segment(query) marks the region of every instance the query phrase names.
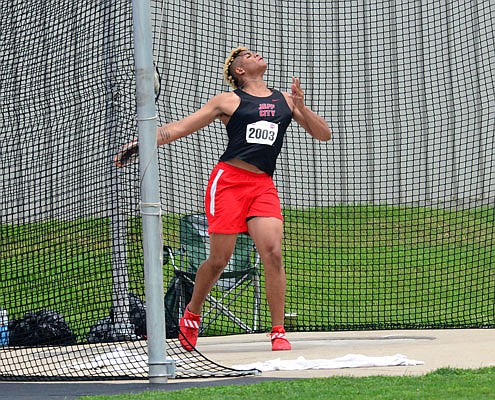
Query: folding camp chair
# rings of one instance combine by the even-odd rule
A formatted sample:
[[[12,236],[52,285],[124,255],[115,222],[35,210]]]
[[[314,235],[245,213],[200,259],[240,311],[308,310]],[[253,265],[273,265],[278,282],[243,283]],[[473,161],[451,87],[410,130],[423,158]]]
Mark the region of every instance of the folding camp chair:
[[[259,270],[260,258],[252,240],[248,235],[239,233],[234,252],[228,264],[217,283],[208,296],[203,307],[200,334],[204,332],[216,322],[214,331],[222,334],[238,332],[239,328],[246,333],[260,330],[260,274]],[[179,222],[180,238],[180,251],[173,251],[170,247],[164,246],[168,253],[166,255],[173,265],[176,296],[178,304],[178,315],[173,317],[180,318],[190,298],[191,288],[194,283],[196,272],[202,262],[208,257],[210,245],[206,215],[202,214],[193,214],[182,217]],[[225,322],[230,322],[237,329],[231,332],[225,332]]]

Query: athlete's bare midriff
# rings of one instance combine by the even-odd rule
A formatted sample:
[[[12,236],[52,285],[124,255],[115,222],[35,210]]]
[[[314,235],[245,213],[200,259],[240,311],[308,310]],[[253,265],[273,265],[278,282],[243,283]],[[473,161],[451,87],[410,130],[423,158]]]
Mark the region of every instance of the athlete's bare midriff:
[[[223,161],[230,165],[246,170],[250,172],[251,172],[260,174],[265,173],[255,166],[242,160],[238,158],[234,158],[226,161]]]

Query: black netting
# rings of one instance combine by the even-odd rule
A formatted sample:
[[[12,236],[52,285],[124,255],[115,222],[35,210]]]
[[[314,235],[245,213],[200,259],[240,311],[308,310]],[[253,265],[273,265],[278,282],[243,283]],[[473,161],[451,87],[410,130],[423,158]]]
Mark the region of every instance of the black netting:
[[[291,330],[330,330],[495,327],[494,233],[495,213],[493,206],[495,187],[493,144],[494,118],[494,13],[491,1],[387,1],[369,2],[337,1],[152,1],[154,59],[163,80],[157,105],[160,124],[191,114],[216,93],[229,90],[222,78],[223,61],[231,48],[243,44],[261,53],[268,62],[267,83],[288,92],[292,76],[300,76],[308,105],[327,119],[334,133],[330,142],[318,143],[294,123],[290,127],[274,177],[281,197],[285,221],[284,258],[288,278],[286,326]],[[0,233],[0,308],[8,311],[9,329],[0,335],[0,379],[49,379],[146,378],[145,304],[137,164],[118,171],[111,160],[121,145],[136,136],[131,2],[127,1],[85,2],[60,0],[39,3],[3,0],[0,34],[0,119],[1,210]],[[180,253],[179,217],[202,211],[207,176],[226,146],[226,131],[219,121],[198,133],[158,149],[165,244]],[[196,352],[183,352],[174,337],[168,337],[169,356],[177,360],[178,377],[229,376],[240,373],[218,365]],[[223,335],[246,331],[222,316],[202,334]],[[251,290],[230,304],[238,315],[252,313]],[[270,329],[269,313],[262,289],[259,332]],[[164,288],[175,288],[172,266],[164,264]],[[217,286],[213,293],[221,296],[225,289]],[[167,304],[174,316],[178,304]]]

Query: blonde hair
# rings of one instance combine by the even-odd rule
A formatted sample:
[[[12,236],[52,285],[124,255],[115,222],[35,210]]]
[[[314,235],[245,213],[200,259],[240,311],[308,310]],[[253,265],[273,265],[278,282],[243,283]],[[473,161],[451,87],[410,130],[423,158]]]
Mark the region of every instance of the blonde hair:
[[[229,55],[226,59],[224,63],[223,73],[226,81],[233,89],[237,89],[238,88],[238,84],[231,71],[230,68],[233,62],[240,52],[244,51],[248,51],[248,48],[243,46],[239,46],[239,47],[232,49]]]

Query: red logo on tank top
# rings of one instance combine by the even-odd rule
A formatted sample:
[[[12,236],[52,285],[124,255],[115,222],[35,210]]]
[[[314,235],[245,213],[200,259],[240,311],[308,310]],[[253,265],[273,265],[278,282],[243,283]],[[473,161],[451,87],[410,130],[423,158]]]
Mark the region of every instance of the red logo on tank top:
[[[274,117],[275,115],[275,104],[267,103],[263,103],[259,105],[259,116],[262,117]]]

